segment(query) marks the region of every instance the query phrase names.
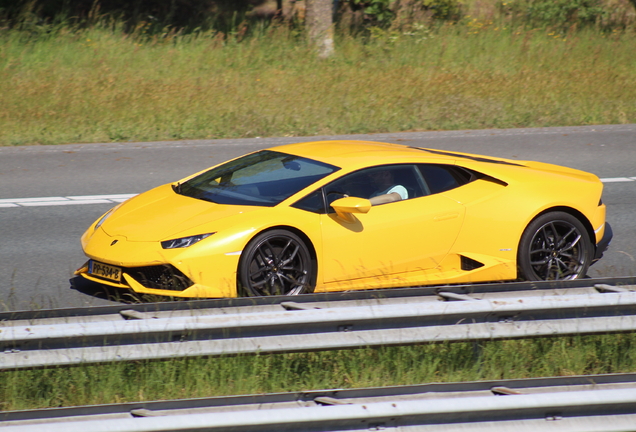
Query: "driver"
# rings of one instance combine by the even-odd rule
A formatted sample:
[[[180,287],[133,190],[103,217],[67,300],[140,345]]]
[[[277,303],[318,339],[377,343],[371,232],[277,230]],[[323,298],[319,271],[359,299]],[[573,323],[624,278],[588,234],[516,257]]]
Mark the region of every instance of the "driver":
[[[370,201],[372,205],[376,205],[407,199],[408,197],[408,191],[404,186],[395,184],[392,172],[389,170],[379,170],[369,174],[369,177],[372,184],[376,189],[375,193],[371,195]]]

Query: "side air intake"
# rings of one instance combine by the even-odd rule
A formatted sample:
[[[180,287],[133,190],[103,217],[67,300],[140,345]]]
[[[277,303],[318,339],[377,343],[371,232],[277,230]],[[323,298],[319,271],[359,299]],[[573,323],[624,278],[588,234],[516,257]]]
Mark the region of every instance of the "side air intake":
[[[464,271],[470,271],[484,266],[484,264],[482,263],[472,259],[464,256],[460,256],[461,260],[461,269]]]

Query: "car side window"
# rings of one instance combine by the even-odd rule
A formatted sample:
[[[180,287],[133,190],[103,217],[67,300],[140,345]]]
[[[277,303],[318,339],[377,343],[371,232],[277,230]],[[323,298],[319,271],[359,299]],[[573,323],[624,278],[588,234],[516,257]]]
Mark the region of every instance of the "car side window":
[[[423,183],[414,165],[408,164],[401,164],[397,165],[384,165],[363,169],[347,175],[329,184],[324,187],[327,206],[337,199],[347,196],[369,199],[396,191],[400,196],[399,200],[415,198],[425,195]],[[329,208],[330,213],[334,210]]]
[[[320,188],[301,199],[292,205],[292,207],[311,212],[321,214],[325,214],[325,207],[323,194],[323,190],[324,189]]]
[[[439,193],[453,189],[466,184],[477,178],[475,174],[465,169],[456,166],[439,164],[419,164],[418,168],[424,179],[431,194]]]

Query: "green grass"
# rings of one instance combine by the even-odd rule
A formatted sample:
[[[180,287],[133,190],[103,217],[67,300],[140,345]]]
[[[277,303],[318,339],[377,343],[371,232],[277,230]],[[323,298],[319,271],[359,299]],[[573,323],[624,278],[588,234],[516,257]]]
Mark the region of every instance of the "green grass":
[[[0,372],[0,410],[8,410],[152,400],[336,388],[351,388],[443,382],[625,372],[633,372],[636,368],[636,334],[619,334],[563,337],[500,341],[443,343],[401,347],[387,347],[325,352],[210,358],[185,358],[168,360],[91,365],[34,370]]]
[[[293,32],[284,28],[263,29],[244,41],[223,40],[211,33],[186,36],[143,37],[143,30],[132,36],[104,26],[76,32],[60,30],[50,36],[30,38],[11,32],[0,33],[0,145],[254,137],[259,136],[300,136],[418,130],[531,127],[571,125],[636,123],[636,57],[632,54],[636,36],[629,32],[600,33],[590,30],[561,34],[548,30],[520,30],[498,27],[485,21],[470,21],[461,25],[445,25],[434,31],[423,27],[407,33],[375,30],[370,38],[340,36],[335,58],[320,61]]]

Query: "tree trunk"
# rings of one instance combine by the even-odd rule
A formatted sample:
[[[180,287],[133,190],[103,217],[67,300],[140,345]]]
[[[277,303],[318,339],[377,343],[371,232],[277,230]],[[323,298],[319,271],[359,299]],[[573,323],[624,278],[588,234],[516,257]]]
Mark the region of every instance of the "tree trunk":
[[[332,0],[306,0],[306,28],[309,40],[312,45],[316,47],[319,57],[326,58],[330,56],[334,53],[333,31],[333,23]]]

